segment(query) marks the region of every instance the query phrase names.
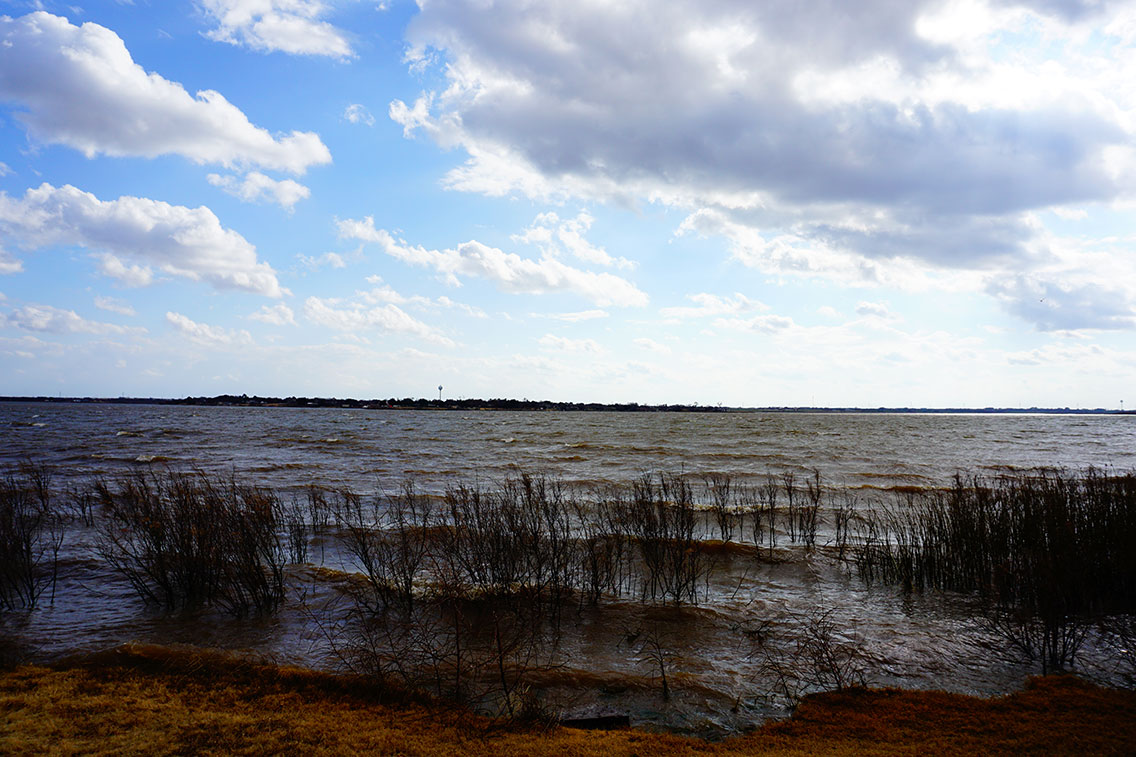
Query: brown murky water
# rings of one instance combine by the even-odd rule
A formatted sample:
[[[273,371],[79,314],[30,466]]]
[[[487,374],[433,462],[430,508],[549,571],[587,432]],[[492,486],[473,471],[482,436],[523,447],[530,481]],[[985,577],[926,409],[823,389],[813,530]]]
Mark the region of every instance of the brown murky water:
[[[819,472],[828,489],[853,489],[863,502],[889,497],[889,486],[940,486],[958,471],[988,475],[1043,466],[1136,468],[1136,416],[829,414],[639,414],[534,412],[455,412],[0,403],[0,466],[27,460],[50,465],[59,488],[154,464],[236,474],[244,481],[276,488],[285,498],[311,484],[349,488],[364,494],[393,490],[410,477],[423,492],[440,493],[459,481],[488,487],[519,471],[550,475],[582,493],[604,484],[625,483],[645,473],[729,474],[739,480],[758,480],[769,474]],[[761,661],[742,631],[756,622],[824,609],[863,647],[871,682],[989,694],[1015,689],[1033,669],[990,653],[986,632],[971,616],[968,597],[934,594],[906,597],[891,588],[867,588],[823,547],[833,536],[823,522],[816,550],[804,550],[782,539],[775,561],[752,559],[741,553],[721,557],[697,607],[659,607],[622,597],[571,612],[555,655],[557,664],[538,683],[567,715],[630,713],[635,722],[710,734],[737,729],[780,711]],[[66,538],[56,597],[30,612],[6,614],[3,629],[38,658],[49,659],[137,640],[246,650],[278,660],[323,668],[337,665],[319,624],[335,615],[336,592],[309,567],[290,568],[290,596],[283,610],[273,617],[236,619],[208,610],[169,614],[146,607],[96,555],[91,532],[76,525]],[[647,628],[664,644],[672,699],[661,698],[658,663],[635,638]],[[331,538],[310,548],[309,561],[338,571],[355,568]],[[1109,674],[1090,644],[1081,661],[1090,674]]]

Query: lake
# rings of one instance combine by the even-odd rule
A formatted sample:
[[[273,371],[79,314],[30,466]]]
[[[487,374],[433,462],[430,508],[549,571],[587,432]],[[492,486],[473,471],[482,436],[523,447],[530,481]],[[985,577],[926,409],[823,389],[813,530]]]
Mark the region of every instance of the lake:
[[[459,484],[491,490],[523,472],[561,482],[571,496],[587,500],[606,488],[662,473],[686,476],[697,494],[707,478],[727,475],[738,486],[819,476],[829,498],[850,494],[857,507],[896,506],[899,492],[944,486],[958,473],[991,477],[1043,467],[1136,469],[1136,417],[1115,415],[974,415],[970,414],[493,412],[210,407],[67,403],[0,403],[0,459],[8,470],[25,461],[48,466],[58,491],[138,470],[198,470],[272,488],[284,499],[303,498],[308,487],[346,488],[368,497],[394,492],[411,479],[422,493],[439,496]],[[696,605],[664,608],[631,595],[609,597],[599,608],[575,607],[553,654],[557,660],[533,680],[568,715],[630,713],[634,722],[711,735],[746,727],[756,719],[780,713],[783,704],[766,695],[769,660],[753,653],[753,624],[829,610],[842,639],[857,642],[872,683],[990,694],[1017,688],[1034,668],[991,650],[996,641],[974,617],[972,597],[944,593],[904,594],[891,587],[865,586],[846,562],[832,557],[832,524],[823,514],[816,550],[781,539],[774,560],[724,552]],[[270,617],[234,619],[210,609],[166,613],[144,604],[98,554],[96,531],[73,522],[64,543],[56,599],[29,612],[7,612],[3,631],[33,658],[49,659],[133,641],[220,647],[314,667],[334,668],[342,662],[327,638],[343,605],[341,596],[322,570],[349,572],[359,569],[333,534],[312,540],[305,565],[288,568],[289,595],[281,611]],[[1107,679],[1107,666],[1089,644],[1082,658],[1085,669]],[[659,659],[671,676],[672,698],[659,699]],[[708,515],[699,527],[708,539],[715,535]]]

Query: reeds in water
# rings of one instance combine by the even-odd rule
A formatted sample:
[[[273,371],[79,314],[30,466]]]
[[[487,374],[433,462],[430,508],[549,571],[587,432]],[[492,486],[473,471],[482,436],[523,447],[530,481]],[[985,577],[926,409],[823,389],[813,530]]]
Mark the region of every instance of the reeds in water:
[[[977,593],[984,601],[989,625],[1026,657],[1039,660],[1044,671],[1062,669],[1072,664],[1091,623],[1105,616],[1136,612],[1136,474],[1110,475],[1092,469],[1072,474],[1053,470],[986,481],[958,476],[949,490],[919,494],[910,492],[894,507],[877,512],[868,525],[866,539],[853,550],[860,574],[866,581],[896,584],[911,592],[934,588]]]
[[[200,473],[159,472],[151,471],[124,475],[112,481],[98,480],[94,485],[102,511],[98,526],[98,549],[103,558],[128,580],[140,597],[149,602],[169,608],[215,604],[235,615],[272,612],[284,598],[284,557],[277,530],[280,502],[271,491]]]
[[[48,589],[53,595],[57,576],[58,554],[64,536],[60,516],[53,509],[49,473],[43,468],[24,464],[19,471],[0,478],[0,610],[33,609]]]

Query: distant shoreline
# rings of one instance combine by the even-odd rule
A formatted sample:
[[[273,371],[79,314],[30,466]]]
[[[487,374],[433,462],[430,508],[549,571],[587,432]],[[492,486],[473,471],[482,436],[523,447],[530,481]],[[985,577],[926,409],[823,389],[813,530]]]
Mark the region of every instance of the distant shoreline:
[[[0,396],[0,402],[45,403],[52,404],[71,403],[144,405],[267,407],[306,408],[338,408],[378,410],[543,411],[717,413],[842,413],[855,414],[878,413],[919,414],[1067,414],[1090,415],[1136,415],[1136,410],[1121,410],[1101,408],[1010,408],[1006,407],[964,408],[890,407],[793,407],[785,406],[741,407],[692,404],[588,403],[506,399],[453,399],[397,398],[364,400],[348,398],[290,397],[284,398],[241,395],[220,395],[212,397],[187,397],[183,398]]]

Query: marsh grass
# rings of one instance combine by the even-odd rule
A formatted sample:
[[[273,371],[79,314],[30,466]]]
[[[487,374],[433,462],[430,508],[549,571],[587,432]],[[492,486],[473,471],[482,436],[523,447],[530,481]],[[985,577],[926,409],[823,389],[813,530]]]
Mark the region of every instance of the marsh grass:
[[[95,481],[91,488],[71,492],[71,509],[59,507],[46,472],[11,474],[0,484],[0,498],[15,514],[6,533],[37,534],[34,566],[0,602],[25,607],[29,590],[38,599],[52,584],[63,510],[96,529],[98,554],[147,602],[168,609],[213,605],[235,615],[273,612],[284,600],[284,567],[307,561],[316,543],[351,561],[354,572],[335,581],[338,604],[323,614],[328,642],[348,670],[514,718],[542,711],[535,682],[564,664],[561,635],[586,607],[635,601],[664,616],[704,602],[725,589],[720,566],[779,560],[848,560],[866,582],[898,586],[908,592],[948,590],[977,595],[984,622],[1005,649],[1040,662],[1043,672],[1071,667],[1087,634],[1096,634],[1116,650],[1118,670],[1132,670],[1131,618],[1136,612],[1136,478],[1131,474],[1037,472],[987,481],[959,477],[944,490],[900,489],[884,504],[826,488],[818,473],[770,475],[745,483],[727,476],[644,475],[623,485],[576,491],[557,479],[521,473],[489,486],[459,482],[441,494],[423,494],[410,482],[393,491],[364,496],[348,490],[311,487],[285,505],[274,493],[224,476],[151,469]],[[867,675],[857,637],[824,608],[798,615],[755,618],[763,670],[776,695],[795,701],[808,692],[858,685]],[[653,672],[668,697],[685,679],[672,675],[672,648],[656,634],[655,643],[629,648]],[[776,551],[779,535],[798,547]]]
[[[1039,662],[1043,672],[1063,669],[1073,664],[1087,633],[1098,618],[1136,612],[1136,474],[1109,475],[1090,468],[1078,474],[1051,470],[987,481],[958,477],[947,491],[905,492],[893,507],[880,509],[870,518],[863,541],[855,549],[855,560],[863,580],[899,585],[906,591],[941,589],[975,593],[983,600],[987,625],[1022,656]]]

